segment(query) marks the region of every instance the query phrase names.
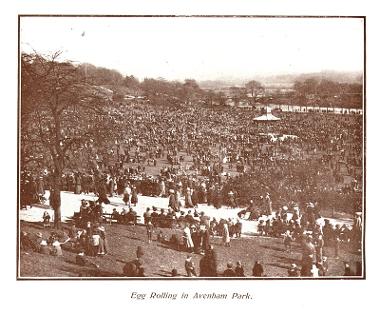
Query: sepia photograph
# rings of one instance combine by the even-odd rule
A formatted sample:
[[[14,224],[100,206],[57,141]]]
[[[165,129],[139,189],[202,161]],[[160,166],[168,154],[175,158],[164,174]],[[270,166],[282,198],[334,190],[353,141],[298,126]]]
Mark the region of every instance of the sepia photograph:
[[[120,280],[292,280],[365,279],[366,165],[366,18],[362,16],[146,15],[20,15],[18,19],[18,85],[17,280],[105,279]]]

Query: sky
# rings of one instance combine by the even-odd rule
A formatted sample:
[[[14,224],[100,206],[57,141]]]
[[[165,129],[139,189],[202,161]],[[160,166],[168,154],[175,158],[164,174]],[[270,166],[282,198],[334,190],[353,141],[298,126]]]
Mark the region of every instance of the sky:
[[[22,17],[20,24],[20,38],[21,50],[25,52],[36,51],[43,54],[51,54],[56,51],[61,51],[64,59],[82,63],[88,63],[117,70],[124,75],[133,75],[141,79],[162,77],[169,80],[183,80],[187,78],[193,78],[197,80],[211,80],[227,78],[247,78],[259,75],[268,75],[319,72],[327,70],[340,71],[363,71],[364,57],[364,23],[362,19],[352,18],[214,18],[177,17],[173,18],[153,17]]]

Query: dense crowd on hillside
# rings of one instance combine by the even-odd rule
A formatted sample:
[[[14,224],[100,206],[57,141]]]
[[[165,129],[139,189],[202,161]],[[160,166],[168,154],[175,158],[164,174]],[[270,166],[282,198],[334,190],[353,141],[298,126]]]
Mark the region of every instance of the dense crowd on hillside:
[[[86,257],[107,254],[108,248],[104,225],[103,204],[110,204],[109,197],[120,196],[128,208],[119,213],[116,209],[108,219],[121,224],[138,224],[137,214],[134,210],[140,195],[168,197],[169,208],[148,208],[141,219],[146,228],[148,242],[156,241],[190,253],[202,254],[200,273],[196,273],[189,254],[185,264],[187,276],[216,276],[215,253],[210,242],[210,238],[221,237],[223,246],[230,247],[232,238],[241,236],[241,219],[257,220],[259,235],[284,239],[284,250],[291,252],[295,246],[302,250],[302,259],[299,265],[291,265],[288,276],[328,276],[328,265],[324,250],[325,246],[333,247],[338,258],[340,243],[350,243],[355,250],[360,249],[362,232],[360,212],[356,215],[354,226],[332,225],[330,221],[322,219],[319,211],[329,209],[343,210],[354,214],[361,211],[362,162],[362,116],[355,115],[274,113],[281,117],[281,121],[262,123],[252,120],[259,112],[224,108],[217,110],[204,107],[195,108],[183,107],[174,108],[154,107],[144,103],[114,108],[116,141],[111,143],[87,143],[86,149],[94,159],[76,171],[66,171],[61,181],[61,189],[79,194],[97,194],[97,202],[82,202],[80,209],[73,218],[75,223],[67,241],[78,253],[78,263],[87,264]],[[26,172],[21,173],[21,202],[24,206],[44,201],[45,190],[50,190],[50,174]],[[215,207],[244,208],[235,219],[216,219],[198,211],[198,204],[207,204]],[[126,276],[144,276],[143,260],[141,255],[122,270]],[[224,276],[244,276],[244,269],[240,262],[236,260],[236,267],[229,261]],[[51,239],[43,243],[44,251],[59,256],[59,241]],[[254,266],[253,276],[264,276],[264,266],[258,261]],[[24,246],[36,249],[36,244],[23,234]],[[171,230],[181,230],[182,236],[175,234]],[[51,246],[50,251],[45,248],[45,243]],[[295,135],[284,139],[281,135]],[[45,224],[51,218],[44,217]],[[173,269],[173,277],[179,270]]]
[[[174,189],[184,196],[190,191],[192,204],[206,202],[217,207],[230,204],[231,200],[228,193],[234,193],[234,205],[247,205],[250,200],[258,201],[267,192],[271,193],[274,206],[282,206],[284,202],[294,201],[303,203],[311,199],[322,203],[326,207],[336,207],[353,212],[360,209],[362,174],[362,116],[309,113],[302,114],[280,113],[281,120],[269,123],[259,123],[253,120],[258,112],[233,109],[212,110],[204,107],[194,108],[181,107],[172,109],[138,104],[116,108],[113,113],[120,118],[115,120],[115,132],[118,138],[115,143],[99,144],[91,143],[85,148],[95,156],[87,169],[82,168],[74,172],[67,171],[62,180],[62,190],[80,193],[123,194],[127,184],[135,187],[138,194],[161,196],[167,196],[169,189]],[[21,178],[22,204],[29,204],[39,198],[43,189],[49,189],[49,175],[34,178],[24,172]],[[284,134],[297,136],[283,140],[278,137]],[[159,167],[161,171],[154,173],[150,169]]]

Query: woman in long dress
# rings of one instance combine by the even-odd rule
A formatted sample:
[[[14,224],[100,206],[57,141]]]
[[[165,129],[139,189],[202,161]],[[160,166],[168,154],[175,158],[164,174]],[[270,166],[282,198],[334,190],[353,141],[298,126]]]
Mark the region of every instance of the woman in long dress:
[[[223,242],[224,246],[229,247],[230,247],[230,237],[228,225],[227,221],[223,221]]]
[[[189,224],[186,224],[184,229],[183,232],[183,236],[186,247],[189,252],[192,252],[194,249],[194,244],[192,240],[191,233],[191,231],[189,227]]]

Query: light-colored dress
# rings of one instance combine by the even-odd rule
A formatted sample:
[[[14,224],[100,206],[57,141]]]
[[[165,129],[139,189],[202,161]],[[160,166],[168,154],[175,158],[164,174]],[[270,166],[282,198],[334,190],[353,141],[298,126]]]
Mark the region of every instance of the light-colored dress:
[[[189,227],[185,227],[183,231],[184,232],[184,236],[185,242],[187,248],[193,248],[194,246],[191,236],[191,232]]]
[[[228,225],[229,224],[225,223],[223,225],[223,243],[226,244],[230,243],[230,237],[229,232]]]
[[[61,256],[63,255],[61,246],[60,242],[56,240],[52,244],[52,249],[51,254],[54,256]]]

